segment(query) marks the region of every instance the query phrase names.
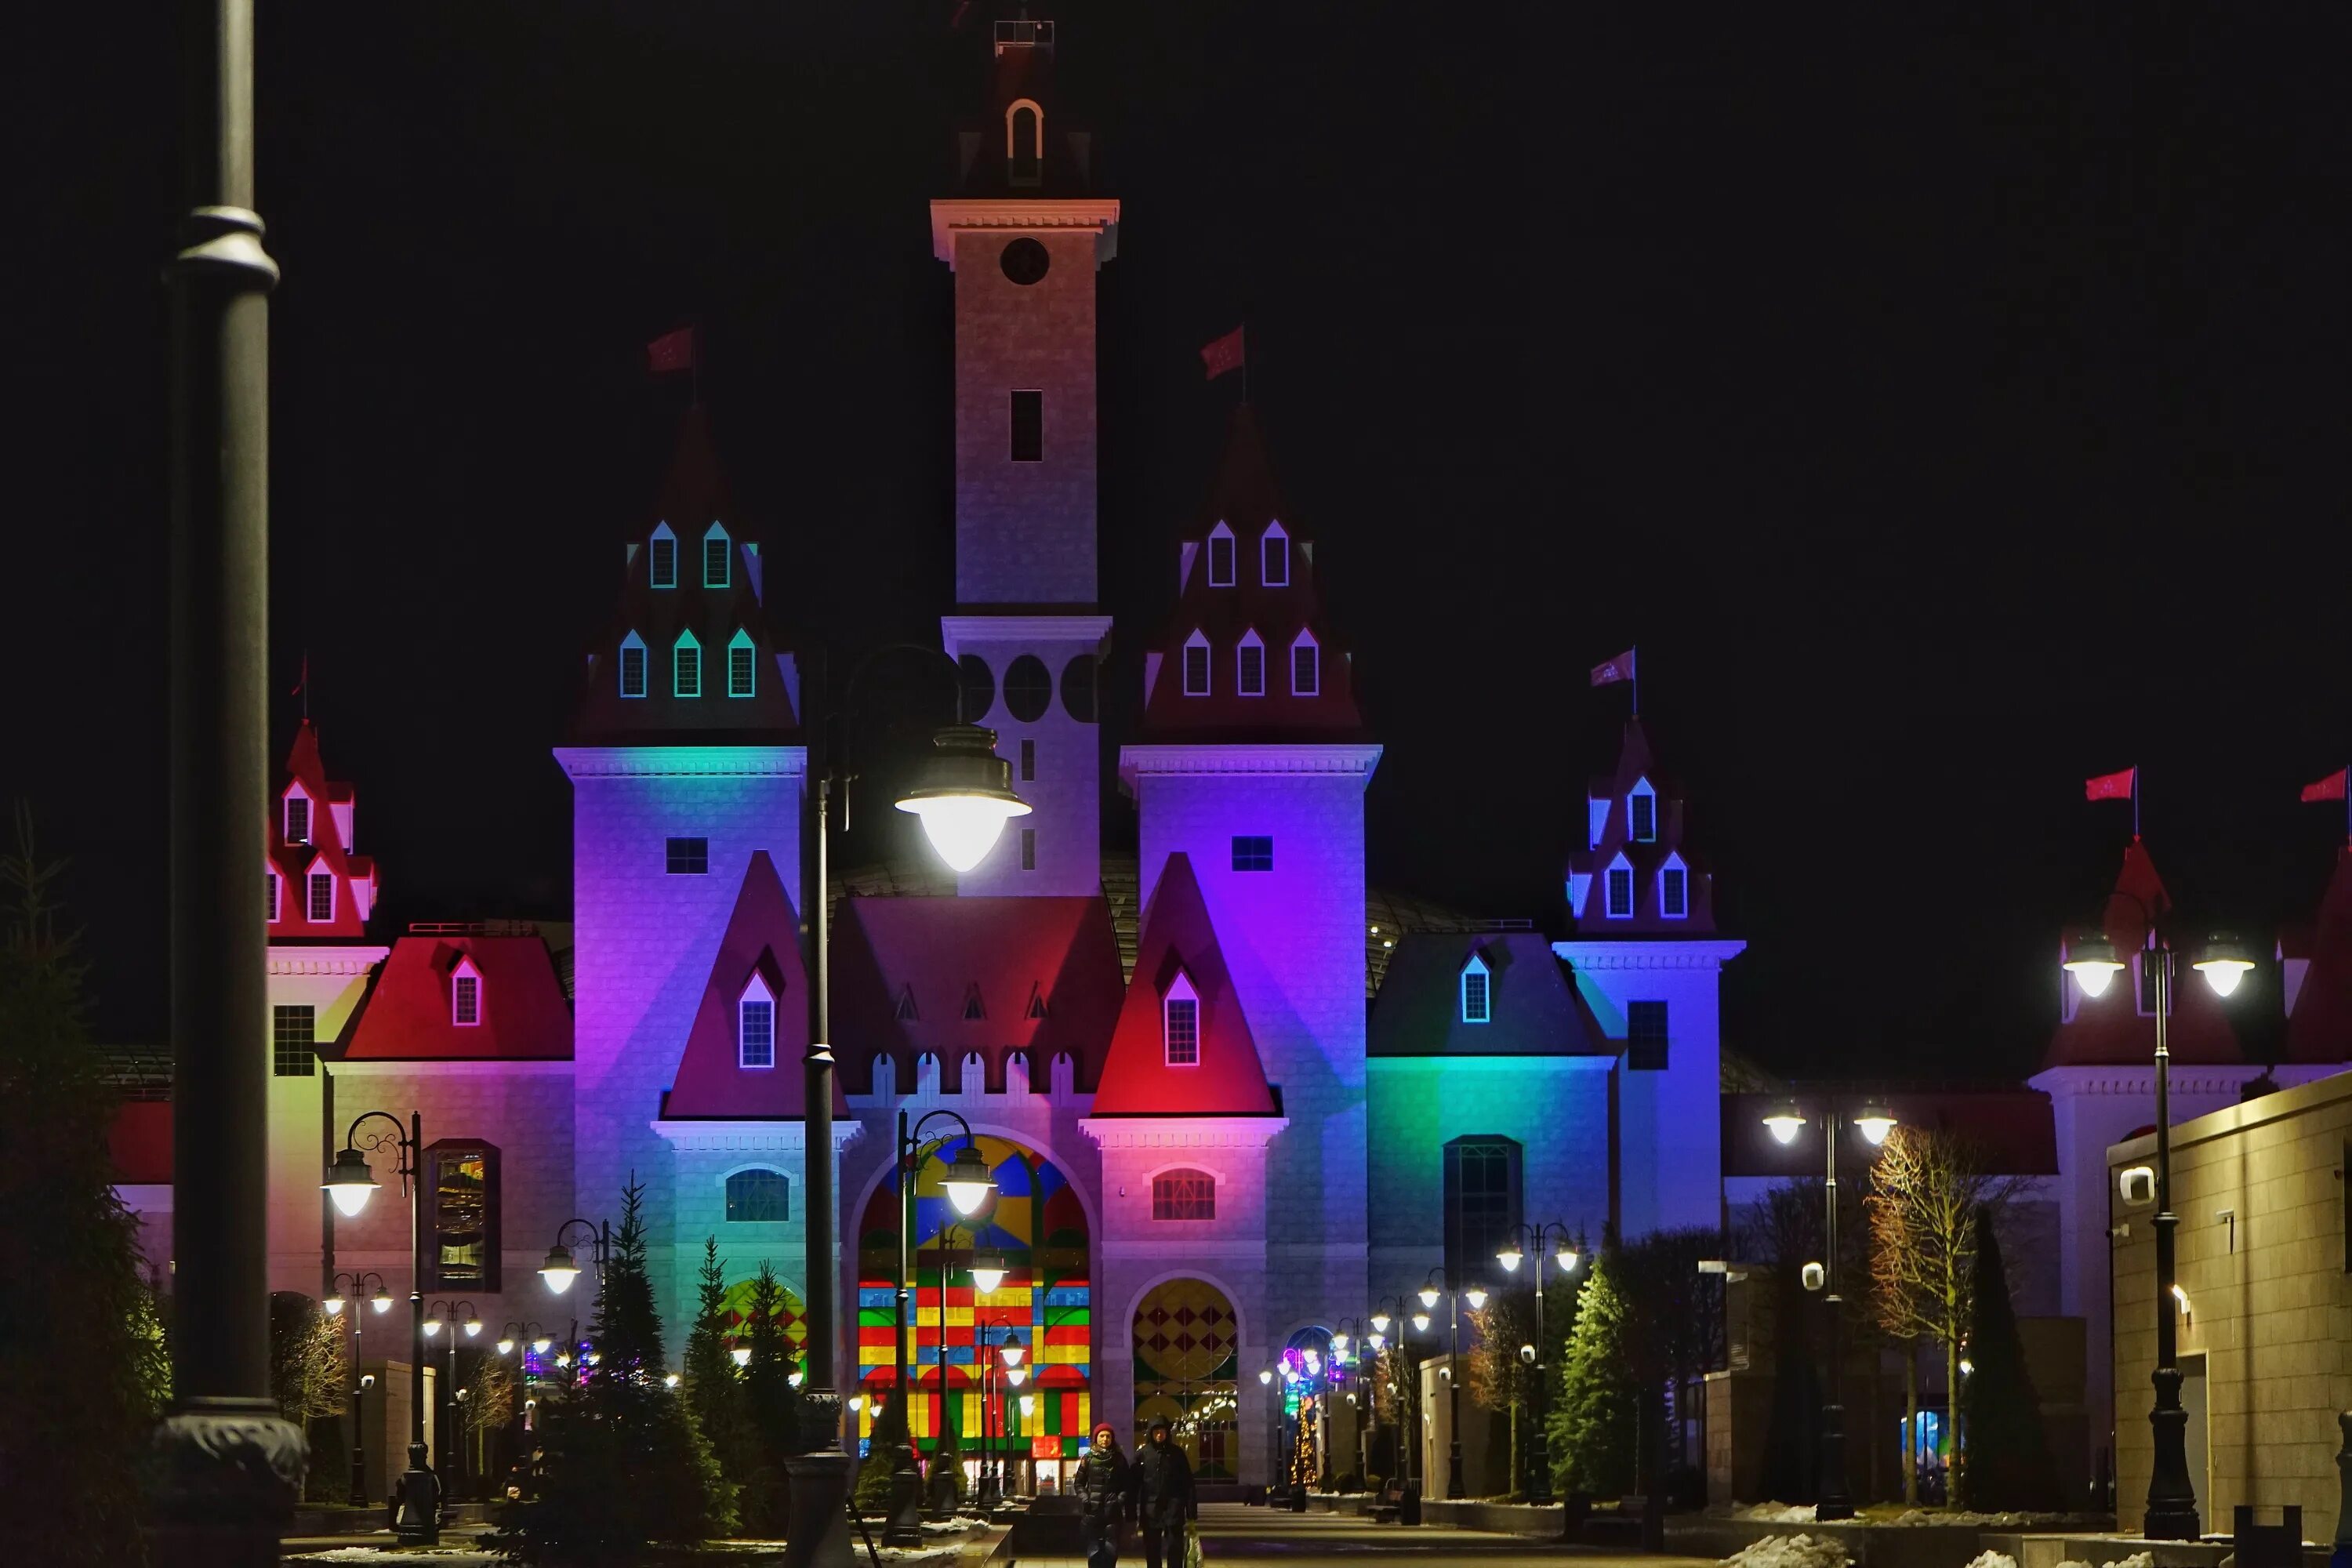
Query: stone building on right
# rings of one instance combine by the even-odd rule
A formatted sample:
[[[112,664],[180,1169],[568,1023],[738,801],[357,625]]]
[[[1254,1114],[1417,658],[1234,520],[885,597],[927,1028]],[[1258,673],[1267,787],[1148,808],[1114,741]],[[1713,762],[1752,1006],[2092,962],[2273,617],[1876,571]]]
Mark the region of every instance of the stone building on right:
[[[2337,1412],[2352,1407],[2352,1233],[2347,1233],[2346,1171],[2352,1166],[2352,1074],[2341,1074],[2265,1095],[2176,1124],[2172,1136],[2172,1184],[2178,1227],[2179,1343],[2189,1472],[2205,1531],[2228,1531],[2235,1505],[2301,1505],[2305,1539],[2327,1542],[2334,1535],[2339,1499]],[[2144,1510],[2151,1469],[2156,1279],[2152,1203],[2134,1205],[2122,1195],[2122,1173],[2155,1162],[2153,1132],[2110,1147],[2106,1165],[2113,1253],[2113,1330],[2118,1525],[2134,1529]]]

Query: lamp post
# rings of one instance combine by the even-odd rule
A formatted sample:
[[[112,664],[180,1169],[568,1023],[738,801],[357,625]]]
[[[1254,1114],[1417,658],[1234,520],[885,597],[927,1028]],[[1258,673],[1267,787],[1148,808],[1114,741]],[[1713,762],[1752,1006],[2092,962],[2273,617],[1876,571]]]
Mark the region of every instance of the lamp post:
[[[1415,1482],[1413,1452],[1419,1442],[1417,1420],[1417,1375],[1409,1392],[1407,1376],[1412,1360],[1407,1337],[1399,1321],[1409,1311],[1402,1295],[1381,1298],[1365,1319],[1372,1330],[1367,1340],[1377,1353],[1386,1346],[1391,1324],[1397,1325],[1394,1388],[1397,1402],[1399,1476],[1402,1485],[1399,1517],[1404,1524],[1421,1523],[1421,1493]],[[1429,1320],[1425,1313],[1417,1314],[1419,1328],[1425,1331]]]
[[[1483,1307],[1486,1293],[1477,1285],[1464,1289],[1443,1266],[1431,1271],[1418,1295],[1424,1308],[1433,1309],[1441,1291],[1448,1298],[1450,1317],[1450,1352],[1447,1381],[1449,1428],[1447,1500],[1452,1500],[1466,1497],[1465,1464],[1460,1419],[1461,1349],[1460,1341],[1460,1304],[1465,1295],[1470,1298],[1474,1310]]]
[[[2155,1451],[2142,1534],[2152,1540],[2196,1540],[2200,1534],[2198,1503],[2184,1449],[2188,1416],[2179,1400],[2182,1375],[2177,1362],[2175,1230],[2179,1222],[2170,1201],[2170,1147],[2168,1101],[2168,1016],[2172,1002],[2173,947],[2153,908],[2134,895],[2116,889],[2109,899],[2126,900],[2139,910],[2146,935],[2140,961],[2153,973],[2155,1134],[2157,1139],[2155,1238],[2157,1338],[2151,1415]],[[2103,931],[2079,933],[2068,942],[2063,968],[2074,975],[2086,1000],[2097,1001],[2125,965],[2108,934]],[[2192,950],[2191,963],[2218,997],[2229,997],[2254,964],[2250,950],[2232,933],[2216,931]]]
[[[441,1524],[446,1528],[455,1522],[452,1513],[457,1483],[463,1477],[462,1437],[458,1435],[457,1342],[461,1332],[467,1339],[478,1337],[483,1327],[478,1310],[469,1300],[451,1301],[445,1300],[428,1304],[424,1328],[428,1339],[436,1339],[445,1324],[452,1329],[447,1339],[448,1373],[437,1408],[436,1419],[436,1456],[444,1465]]]
[[[996,1383],[995,1400],[1000,1405],[1003,1398],[1003,1376],[1020,1366],[1024,1351],[1012,1324],[1001,1317],[994,1324],[982,1326],[980,1350],[983,1372],[982,1500],[984,1507],[992,1509],[1003,1498],[1004,1456],[996,1438],[1009,1436],[1009,1433],[991,1434],[988,1413],[991,1406],[989,1383]],[[1001,1344],[992,1344],[987,1331],[990,1327],[1003,1329],[1004,1337]]]
[[[353,1381],[350,1404],[352,1435],[347,1505],[356,1508],[366,1506],[362,1391],[373,1384],[373,1377],[360,1373],[358,1342],[362,1333],[361,1314],[353,1312],[349,1319],[354,1343],[352,1358]],[[372,1270],[332,1274],[328,1293],[320,1304],[330,1317],[342,1318],[349,1300],[367,1290],[370,1280],[374,1285],[366,1300],[377,1316],[388,1310],[394,1302],[382,1274]]]
[[[902,1109],[898,1117],[898,1163],[900,1203],[899,1255],[894,1320],[896,1381],[908,1426],[908,1440],[895,1458],[892,1473],[890,1517],[886,1524],[884,1544],[918,1546],[921,1541],[920,1478],[915,1468],[907,1336],[913,1316],[915,1189],[924,1158],[959,1140],[961,1144],[941,1184],[956,1214],[967,1219],[976,1213],[996,1185],[979,1152],[969,1123],[956,1111],[933,1110],[916,1121]],[[924,1129],[938,1120],[951,1121],[958,1131],[925,1142]],[[946,1279],[943,1249],[942,1296]]]
[[[1838,1292],[1839,1241],[1838,1144],[1843,1114],[1834,1100],[1828,1100],[1822,1108],[1825,1158],[1825,1250],[1822,1282],[1827,1317],[1827,1370],[1822,1415],[1820,1500],[1816,1507],[1816,1520],[1826,1521],[1847,1520],[1855,1516],[1846,1475],[1843,1400],[1842,1299]],[[1897,1122],[1892,1113],[1876,1100],[1865,1101],[1850,1120],[1874,1148],[1881,1144]],[[1779,1143],[1792,1144],[1807,1121],[1796,1101],[1788,1100],[1762,1119]]]
[[[1541,1507],[1552,1501],[1547,1432],[1547,1366],[1543,1358],[1548,1342],[1545,1331],[1545,1254],[1548,1243],[1557,1248],[1551,1254],[1564,1279],[1574,1272],[1580,1258],[1577,1238],[1562,1222],[1513,1225],[1505,1246],[1496,1252],[1496,1260],[1507,1274],[1515,1274],[1530,1250],[1536,1260],[1533,1277],[1535,1307],[1531,1457],[1533,1471],[1527,1483],[1528,1502]]]
[[[412,1257],[411,1437],[408,1452],[409,1465],[401,1480],[394,1531],[403,1545],[437,1544],[439,1510],[438,1480],[426,1464],[424,1378],[425,1348],[424,1281],[426,1272],[426,1239],[422,1219],[423,1202],[421,1115],[412,1111],[405,1127],[390,1112],[373,1110],[354,1119],[348,1129],[344,1146],[335,1156],[323,1184],[341,1215],[355,1219],[365,1208],[377,1186],[365,1155],[389,1148],[396,1150],[402,1191],[410,1202]]]
[[[1331,1340],[1333,1356],[1349,1371],[1354,1388],[1350,1393],[1351,1403],[1370,1387],[1364,1349],[1368,1329],[1362,1319],[1349,1315],[1338,1321]],[[1358,1403],[1354,1418],[1357,1464],[1355,1472],[1360,1480],[1369,1472],[1368,1438],[1369,1405]]]

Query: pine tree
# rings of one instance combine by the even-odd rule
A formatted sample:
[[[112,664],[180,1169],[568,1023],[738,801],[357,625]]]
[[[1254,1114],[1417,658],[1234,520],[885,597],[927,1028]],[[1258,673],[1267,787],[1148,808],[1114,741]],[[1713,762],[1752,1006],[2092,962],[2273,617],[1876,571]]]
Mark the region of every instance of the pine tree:
[[[1631,1344],[1626,1304],[1614,1278],[1618,1266],[1610,1249],[1603,1249],[1579,1293],[1575,1324],[1570,1335],[1557,1399],[1547,1424],[1556,1486],[1561,1492],[1597,1497],[1621,1496],[1632,1489],[1636,1433],[1636,1392],[1631,1370]]]
[[[904,1403],[895,1388],[880,1404],[875,1415],[867,1457],[861,1465],[855,1484],[854,1500],[859,1511],[873,1518],[887,1514],[891,1501],[891,1479],[900,1455],[909,1444]]]
[[[600,1359],[600,1369],[608,1377],[661,1374],[665,1363],[663,1337],[647,1263],[642,1209],[644,1187],[633,1175],[623,1194],[622,1225],[615,1230],[591,1331]]]
[[[2054,1510],[2063,1505],[2040,1415],[2040,1404],[2027,1368],[1990,1210],[1980,1210],[1975,1226],[1977,1241],[1970,1290],[1971,1319],[1967,1342],[1972,1372],[1963,1375],[1958,1405],[1963,1458],[1959,1471],[1959,1499],[1970,1509],[1987,1510]]]
[[[793,1452],[799,1431],[800,1398],[790,1381],[795,1363],[781,1321],[786,1300],[784,1289],[769,1262],[763,1260],[752,1286],[745,1339],[750,1353],[740,1384],[747,1436],[743,1477],[745,1506],[755,1531],[781,1534],[785,1528],[787,1489],[784,1460]]]
[[[728,1342],[731,1314],[728,1306],[723,1261],[717,1254],[715,1237],[706,1237],[705,1256],[699,1273],[697,1314],[685,1353],[684,1392],[729,1480],[739,1487],[747,1480],[757,1460],[751,1445],[742,1380],[730,1357]]]

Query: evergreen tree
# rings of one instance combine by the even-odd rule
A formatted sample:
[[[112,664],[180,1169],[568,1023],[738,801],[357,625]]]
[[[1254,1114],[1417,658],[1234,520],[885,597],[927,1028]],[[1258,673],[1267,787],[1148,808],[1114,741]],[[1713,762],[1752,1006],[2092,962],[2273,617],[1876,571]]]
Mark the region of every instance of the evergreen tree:
[[[751,1354],[740,1386],[748,1440],[742,1478],[746,1508],[755,1532],[781,1535],[787,1528],[785,1458],[794,1451],[800,1423],[800,1397],[789,1381],[795,1364],[782,1321],[786,1294],[769,1262],[763,1260],[752,1286],[745,1339]]]
[[[757,1461],[751,1442],[741,1376],[733,1363],[728,1343],[731,1315],[727,1304],[723,1261],[717,1254],[715,1237],[706,1237],[705,1256],[699,1273],[697,1315],[685,1354],[684,1392],[729,1480],[740,1488],[748,1479]]]
[[[1601,1498],[1622,1495],[1632,1488],[1636,1435],[1636,1392],[1631,1367],[1632,1344],[1627,1306],[1615,1279],[1620,1266],[1611,1247],[1594,1258],[1579,1297],[1559,1384],[1547,1427],[1558,1490]]]
[[[1970,1293],[1971,1320],[1966,1342],[1973,1372],[1963,1376],[1958,1405],[1963,1458],[1959,1469],[1959,1499],[1968,1508],[1984,1510],[2054,1510],[2063,1505],[2040,1415],[2040,1404],[2027,1368],[1990,1210],[1982,1210],[1978,1216]]]
[[[604,1276],[591,1332],[601,1360],[600,1369],[607,1377],[659,1376],[665,1364],[663,1337],[647,1263],[642,1210],[644,1185],[633,1174],[624,1192],[622,1223],[614,1234],[609,1262]]]
[[[30,1500],[8,1530],[10,1560],[53,1565],[142,1563],[136,1488],[126,1475],[126,1460],[141,1447],[169,1380],[155,1304],[142,1280],[135,1219],[117,1199],[108,1139],[117,1097],[102,1078],[82,1019],[85,966],[76,956],[76,937],[59,934],[49,891],[64,866],[37,860],[29,812],[17,808],[14,852],[0,857],[0,898],[10,901],[0,937],[0,1470],[14,1494]],[[59,1421],[69,1418],[72,1440],[59,1441]]]

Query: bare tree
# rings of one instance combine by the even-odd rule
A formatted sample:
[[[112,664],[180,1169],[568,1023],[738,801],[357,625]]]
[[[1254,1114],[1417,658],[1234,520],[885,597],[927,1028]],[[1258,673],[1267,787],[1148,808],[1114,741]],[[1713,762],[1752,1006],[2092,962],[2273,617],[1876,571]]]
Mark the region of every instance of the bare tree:
[[[1521,1415],[1534,1395],[1535,1366],[1520,1357],[1519,1346],[1534,1343],[1534,1294],[1527,1288],[1491,1294],[1486,1304],[1470,1314],[1476,1340],[1465,1357],[1465,1389],[1479,1408],[1508,1415],[1510,1443],[1509,1493],[1518,1496],[1526,1472]]]
[[[274,1292],[271,1298],[271,1389],[284,1416],[298,1424],[341,1414],[345,1398],[346,1367],[341,1323],[324,1314],[311,1299],[298,1292]]]

